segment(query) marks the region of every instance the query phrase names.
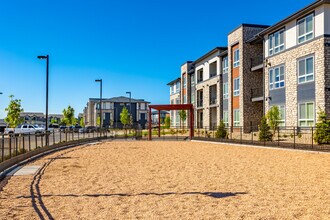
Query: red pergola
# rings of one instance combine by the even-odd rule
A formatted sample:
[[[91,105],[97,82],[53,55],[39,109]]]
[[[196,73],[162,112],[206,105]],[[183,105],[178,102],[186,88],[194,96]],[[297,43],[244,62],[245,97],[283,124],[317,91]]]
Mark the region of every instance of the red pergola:
[[[190,133],[190,138],[191,140],[194,135],[194,116],[193,105],[191,104],[173,104],[169,105],[149,105],[149,140],[152,140],[151,125],[152,124],[151,117],[152,113],[151,110],[154,109],[158,110],[158,137],[160,137],[160,111],[163,110],[168,110],[166,111],[175,110],[189,110],[189,115]]]

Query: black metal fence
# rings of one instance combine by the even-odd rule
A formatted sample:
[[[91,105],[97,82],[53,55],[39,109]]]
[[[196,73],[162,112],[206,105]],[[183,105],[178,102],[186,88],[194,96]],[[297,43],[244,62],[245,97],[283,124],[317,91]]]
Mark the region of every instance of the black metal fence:
[[[287,148],[300,149],[312,150],[325,151],[330,151],[330,143],[326,144],[320,144],[316,143],[314,139],[316,128],[314,127],[303,128],[301,127],[281,127],[274,131],[270,131],[272,136],[269,140],[263,139],[260,140],[259,135],[260,132],[258,126],[252,126],[248,127],[227,127],[224,129],[226,133],[225,137],[220,138],[217,134],[217,127],[212,127],[196,128],[194,131],[194,140],[201,140],[221,142],[235,143],[242,144],[250,144],[262,146],[275,147]]]

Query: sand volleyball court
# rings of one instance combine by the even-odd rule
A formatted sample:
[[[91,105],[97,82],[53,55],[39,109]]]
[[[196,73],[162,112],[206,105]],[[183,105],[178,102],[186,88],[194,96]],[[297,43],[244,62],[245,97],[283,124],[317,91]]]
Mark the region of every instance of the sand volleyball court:
[[[117,142],[113,141],[93,145],[76,147],[51,154],[26,165],[41,168],[34,174],[12,176],[0,192],[0,219],[172,219],[330,219],[330,154],[322,154],[298,151],[279,150],[192,142]]]

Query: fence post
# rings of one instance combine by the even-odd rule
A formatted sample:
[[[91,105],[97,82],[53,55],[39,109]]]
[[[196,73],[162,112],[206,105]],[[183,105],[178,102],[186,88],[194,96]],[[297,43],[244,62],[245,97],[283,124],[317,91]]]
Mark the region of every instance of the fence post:
[[[55,139],[55,130],[53,130],[53,145],[54,145],[56,140]]]
[[[280,137],[279,128],[277,128],[278,134],[278,146],[280,146]]]
[[[74,130],[72,130],[72,139],[74,142]]]
[[[240,126],[240,144],[242,144],[242,137],[243,133],[242,135],[243,128],[244,127]]]
[[[215,131],[214,133],[215,129],[214,131],[214,125],[212,130],[213,132],[213,139],[215,139]]]
[[[22,139],[23,143],[22,144],[23,149],[23,153],[25,153],[25,134],[23,134]]]
[[[40,135],[41,139],[41,147],[43,147],[43,135]]]
[[[314,134],[313,136],[313,126],[312,128],[312,138],[311,136],[312,140],[312,150],[313,148],[313,140],[314,142],[313,138]]]
[[[29,135],[29,151],[31,151],[31,140],[30,133],[28,133]]]
[[[4,139],[4,134],[2,134],[2,163],[4,160],[4,144],[5,140]]]
[[[36,150],[38,146],[37,142],[38,144],[37,140],[38,142],[37,136],[38,135],[34,134],[35,138],[35,148]]]
[[[65,129],[65,135],[66,143],[68,141],[67,138],[68,134],[67,136],[67,131]]]
[[[12,155],[12,141],[11,143],[12,139],[12,135],[10,133],[9,136],[9,156],[11,159]]]
[[[295,127],[293,127],[293,131],[294,145],[294,150],[295,148]]]
[[[15,145],[16,153],[16,157],[18,154],[18,137],[20,137],[15,135]]]
[[[61,135],[61,128],[59,132],[60,134],[60,138],[59,142],[61,143],[62,142]]]

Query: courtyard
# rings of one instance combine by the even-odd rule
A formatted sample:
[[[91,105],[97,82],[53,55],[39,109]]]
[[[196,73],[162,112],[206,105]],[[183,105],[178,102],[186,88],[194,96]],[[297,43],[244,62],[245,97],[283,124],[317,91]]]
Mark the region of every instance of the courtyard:
[[[330,154],[326,153],[274,149],[198,142],[154,141],[109,141],[62,150],[27,164],[26,167],[40,167],[36,173],[29,175],[12,175],[0,183],[0,219],[33,219],[44,218],[67,219],[179,219],[327,219],[330,215]]]

